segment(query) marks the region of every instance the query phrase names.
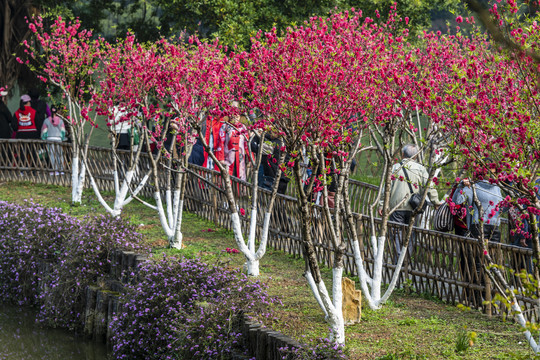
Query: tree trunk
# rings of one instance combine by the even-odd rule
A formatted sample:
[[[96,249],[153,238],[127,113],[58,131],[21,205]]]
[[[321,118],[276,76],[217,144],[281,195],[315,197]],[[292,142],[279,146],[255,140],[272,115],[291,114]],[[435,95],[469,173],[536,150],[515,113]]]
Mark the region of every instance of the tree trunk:
[[[85,178],[86,167],[77,155],[72,160],[72,174],[71,172],[72,179],[72,203],[81,205],[82,201],[82,195]]]
[[[182,219],[183,213],[183,204],[184,200],[183,199],[178,201],[178,204],[174,204],[179,208],[176,211],[177,215],[175,220],[176,222],[174,226],[173,225],[174,231],[174,235],[171,240],[170,238],[169,240],[170,246],[177,249],[181,249],[183,245],[182,244],[183,236],[181,230]]]
[[[7,86],[12,89],[17,82],[23,88],[30,87],[32,83],[35,83],[35,77],[28,67],[17,62],[16,57],[25,57],[21,43],[29,37],[30,32],[25,18],[31,18],[31,7],[32,1],[28,0],[0,0],[0,86]]]

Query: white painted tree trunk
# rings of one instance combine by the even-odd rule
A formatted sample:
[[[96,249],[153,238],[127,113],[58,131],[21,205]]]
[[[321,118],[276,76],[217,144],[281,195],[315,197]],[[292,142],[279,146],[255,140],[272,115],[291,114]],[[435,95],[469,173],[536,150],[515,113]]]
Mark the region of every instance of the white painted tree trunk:
[[[172,219],[174,218],[173,211],[173,206],[172,193],[170,189],[167,189],[165,193],[166,205],[166,211],[168,219],[168,223],[171,225],[172,225],[174,220]]]
[[[71,174],[72,182],[72,204],[81,204],[82,200],[82,195],[84,183],[86,172],[86,168],[84,164],[77,156],[72,159],[72,170]]]
[[[340,344],[345,344],[345,331],[343,313],[343,301],[342,280],[344,268],[340,267],[337,268],[333,268],[333,303],[335,310],[335,316],[336,320],[334,322],[330,322],[333,332],[332,331],[333,338],[331,339]]]
[[[512,309],[515,314],[516,321],[520,324],[519,325],[526,329],[527,322],[524,316],[523,315],[522,310],[518,303],[514,302],[512,305]],[[525,330],[524,334],[532,350],[536,353],[540,352],[540,348],[538,344],[529,330]]]
[[[118,178],[118,173],[114,169],[113,174],[115,186],[115,196],[114,203],[112,207],[107,203],[101,194],[101,192],[93,176],[89,175],[92,188],[100,204],[104,207],[106,211],[114,217],[120,216],[124,207],[140,192],[148,180],[149,176],[145,175],[131,196],[128,196],[129,191],[135,172],[133,169],[126,172],[126,176],[120,185]]]
[[[258,276],[260,275],[259,264],[259,260],[252,258],[253,259],[247,258],[247,263],[246,261],[247,267],[247,274],[250,276]]]
[[[266,251],[266,250],[268,239],[269,230],[271,213],[267,212],[264,217],[263,223],[263,227],[261,233],[261,239],[258,250],[255,254],[255,259],[259,260],[263,257]],[[255,227],[252,232],[255,233]],[[254,234],[253,237],[255,236]]]
[[[361,259],[361,254],[358,241],[353,241],[353,252],[355,260],[355,263],[357,267],[357,272],[359,275],[359,280],[362,291],[362,295],[367,302],[371,309],[377,309],[376,304],[371,295],[370,286],[372,286],[373,280],[370,278],[365,270],[362,258]]]
[[[304,277],[305,277],[312,292],[312,293],[320,307],[325,314],[325,318],[328,318],[328,312],[324,304],[318,291],[318,288],[312,275],[310,271],[309,270],[304,273]]]
[[[178,195],[178,199],[174,201],[174,206],[175,222],[173,226],[174,235],[169,240],[170,246],[177,249],[181,249],[183,245],[182,246],[183,235],[181,231],[182,218],[183,214],[183,200],[179,200],[180,197]]]
[[[183,236],[181,232],[181,227],[183,211],[183,200],[180,200],[180,196],[175,196],[175,200],[173,205],[174,209],[170,210],[164,208],[160,193],[157,190],[154,194],[154,198],[156,203],[156,208],[158,212],[159,219],[163,229],[168,239],[170,246],[177,249],[182,249],[182,244]],[[168,214],[170,213],[176,214],[176,217],[171,224]]]
[[[261,246],[257,253],[250,251],[249,247],[245,243],[241,228],[241,224],[239,216],[237,212],[233,212],[231,215],[231,219],[233,231],[236,243],[240,251],[245,255],[246,259],[246,268],[248,276],[260,276],[259,261],[265,251],[261,251]],[[265,220],[267,216],[269,220],[269,214],[265,214]],[[259,257],[256,255],[259,254]],[[251,234],[248,235],[251,236]]]
[[[268,237],[271,213],[267,212],[264,217],[263,226],[261,233],[261,238],[258,249],[257,251],[255,248],[256,220],[257,211],[252,209],[250,223],[250,232],[248,236],[248,245],[245,246],[246,252],[239,246],[241,251],[246,257],[246,269],[249,276],[260,276],[260,260],[266,252]],[[243,236],[242,241],[243,243]]]
[[[248,243],[248,247],[251,252],[255,252],[255,239],[256,227],[257,215],[257,211],[256,207],[253,207],[251,213],[250,223],[249,234]]]
[[[377,237],[377,251],[375,254],[373,275],[373,279],[371,289],[372,298],[376,301],[381,298],[382,276],[383,269],[383,265],[384,247],[385,237]]]
[[[313,278],[309,270],[304,274],[307,280],[311,290],[326,316],[326,319],[331,329],[331,334],[330,339],[336,343],[341,344],[345,344],[345,331],[342,307],[342,281],[343,267],[333,269],[333,301],[330,297],[323,281],[316,283]]]
[[[118,211],[111,207],[107,203],[101,194],[100,190],[98,186],[95,181],[94,177],[90,175],[90,180],[92,188],[97,198],[99,203],[104,207],[106,211],[114,217],[116,217],[120,215]]]
[[[243,252],[245,254],[251,256],[251,255],[248,248],[245,243],[243,238],[240,219],[238,214],[236,211],[231,214],[231,219],[233,231],[236,243],[239,248],[239,250]]]
[[[124,202],[124,206],[130,203],[140,192],[143,189],[147,182],[149,178],[149,174],[146,174],[141,181],[137,187],[133,192]],[[148,203],[147,206],[149,206]]]
[[[369,277],[365,269],[358,241],[353,241],[353,252],[360,284],[362,291],[362,295],[370,308],[374,310],[380,309],[382,305],[386,302],[393,291],[397,283],[398,276],[393,276],[392,279],[383,295],[382,292],[383,269],[384,251],[384,245],[385,237],[378,237],[375,242],[376,242],[377,249],[374,253],[375,258],[374,263],[373,278]],[[407,249],[404,248],[399,257],[396,266],[395,272],[399,273],[403,264]]]
[[[128,195],[129,188],[131,184],[133,178],[134,172],[133,170],[128,170],[125,178],[122,182],[120,189],[115,195],[114,206],[114,212],[119,214],[120,214],[122,210],[125,205],[125,200],[127,199]],[[117,176],[117,174],[114,175]]]

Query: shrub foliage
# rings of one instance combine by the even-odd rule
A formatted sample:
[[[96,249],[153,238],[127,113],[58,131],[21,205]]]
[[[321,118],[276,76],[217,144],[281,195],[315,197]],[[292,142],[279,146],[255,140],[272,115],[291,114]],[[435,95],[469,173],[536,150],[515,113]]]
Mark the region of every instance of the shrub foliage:
[[[238,271],[227,270],[192,259],[182,259],[165,257],[146,263],[139,272],[140,282],[133,285],[128,285],[129,289],[125,297],[126,312],[113,320],[113,344],[114,357],[120,359],[144,358],[149,359],[229,359],[234,349],[240,349],[239,338],[240,334],[234,331],[233,326],[238,311],[265,312],[274,299],[269,298],[262,283],[250,280]]]
[[[89,216],[81,220],[65,214],[59,208],[47,208],[28,201],[21,205],[4,202],[0,202],[0,232],[2,239],[0,243],[0,298],[21,305],[40,305],[38,319],[52,326],[66,327],[77,330],[82,327],[82,298],[88,285],[96,283],[99,278],[105,276],[109,268],[109,253],[114,249],[137,251],[145,251],[141,235],[136,232],[134,227],[122,220],[108,216]]]
[[[269,310],[278,300],[267,295],[265,284],[249,279],[239,271],[206,264],[197,259],[187,259],[164,255],[159,258],[147,261],[131,277],[140,280],[126,285],[123,309],[110,325],[112,331],[113,357],[119,359],[230,359],[235,351],[242,353],[241,334],[235,331],[234,323],[239,312],[256,313],[260,316],[269,316]],[[111,251],[116,249],[146,253],[150,250],[143,246],[143,239],[133,226],[123,220],[109,216],[90,216],[80,219],[64,214],[59,208],[47,208],[31,202],[16,204],[0,201],[0,299],[20,305],[40,305],[38,320],[50,326],[82,330],[86,288],[108,275]],[[283,350],[285,359],[321,358],[344,359],[341,349],[327,343],[312,348]]]

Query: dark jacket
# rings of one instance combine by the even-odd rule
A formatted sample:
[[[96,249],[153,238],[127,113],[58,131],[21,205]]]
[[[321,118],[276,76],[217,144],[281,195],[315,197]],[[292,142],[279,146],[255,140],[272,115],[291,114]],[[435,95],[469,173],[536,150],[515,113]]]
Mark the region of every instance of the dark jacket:
[[[0,138],[5,139],[11,139],[13,131],[17,131],[17,124],[14,118],[5,104],[0,100]]]
[[[193,164],[195,165],[202,166],[204,162],[204,148],[200,139],[198,137],[196,142],[193,146],[192,151],[188,160],[188,162]]]
[[[51,114],[47,104],[42,100],[38,98],[36,99],[32,98],[31,102],[31,106],[36,112],[35,122],[37,129],[41,129],[46,118],[50,116]]]
[[[261,162],[261,166],[263,170],[263,177],[260,186],[269,190],[271,189],[278,170],[278,162],[282,153],[279,149],[279,142],[277,138],[274,138],[266,134],[264,139],[273,143],[273,153],[268,155],[263,155]],[[284,194],[290,179],[282,172],[278,189],[278,193]],[[261,145],[260,137],[256,135],[252,138],[250,147],[252,152],[256,155],[258,152]],[[287,153],[284,162],[286,163],[289,161],[290,157]]]

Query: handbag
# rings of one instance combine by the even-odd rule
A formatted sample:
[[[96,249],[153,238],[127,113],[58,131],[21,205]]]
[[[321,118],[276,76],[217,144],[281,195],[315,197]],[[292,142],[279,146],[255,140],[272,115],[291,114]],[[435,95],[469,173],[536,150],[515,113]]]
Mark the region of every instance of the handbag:
[[[432,226],[433,230],[438,231],[445,232],[449,232],[454,230],[454,218],[449,206],[450,205],[446,202],[442,205],[434,212],[432,220]]]
[[[411,196],[408,202],[414,211],[416,210],[418,214],[422,213],[426,210],[427,206],[427,202],[425,200],[422,208],[419,208],[422,198],[419,194],[414,192],[412,186],[411,186],[409,177],[405,167],[402,167],[408,185],[410,190]]]

